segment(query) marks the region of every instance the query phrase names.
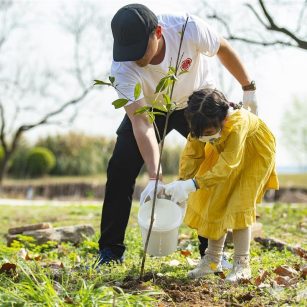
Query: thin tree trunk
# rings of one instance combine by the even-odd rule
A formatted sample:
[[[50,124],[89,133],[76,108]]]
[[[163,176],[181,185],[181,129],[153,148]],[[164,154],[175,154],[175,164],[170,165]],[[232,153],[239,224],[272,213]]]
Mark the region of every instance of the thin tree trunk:
[[[154,221],[154,215],[157,196],[157,190],[162,159],[162,156],[168,123],[170,116],[173,112],[175,110],[171,111],[171,110],[167,112],[166,117],[163,133],[160,145],[160,154],[158,166],[158,170],[154,190],[152,207],[151,218],[147,236],[145,243],[144,249],[144,253],[142,259],[139,280],[141,281],[143,278],[145,269],[146,255],[150,237]],[[181,34],[179,47],[176,61],[175,74],[174,72],[175,78],[171,86],[170,96],[170,100],[172,100],[173,93],[175,84],[176,83],[179,65],[183,56],[183,53],[180,58],[181,49],[185,31],[189,17],[187,17],[184,25],[183,25]]]
[[[5,153],[3,158],[0,164],[0,187],[2,186],[3,180],[8,166],[8,162],[11,155],[10,153]]]

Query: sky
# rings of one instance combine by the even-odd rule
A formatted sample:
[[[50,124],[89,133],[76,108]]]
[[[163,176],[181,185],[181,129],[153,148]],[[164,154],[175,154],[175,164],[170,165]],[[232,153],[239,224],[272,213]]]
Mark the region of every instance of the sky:
[[[276,136],[277,140],[277,166],[284,166],[295,165],[296,161],[288,153],[282,144],[281,123],[282,116],[295,97],[303,99],[307,102],[307,91],[305,73],[307,69],[307,52],[296,48],[267,48],[246,46],[242,48],[242,44],[232,43],[257,85],[257,95],[259,107],[259,115],[267,124]],[[60,31],[59,27],[54,26],[54,12],[58,12],[64,6],[66,10],[71,11],[83,1],[79,0],[38,0],[32,1],[20,0],[16,2],[23,4],[27,2],[31,4],[32,12],[32,19],[36,18],[37,27],[29,29],[30,39],[37,53],[29,53],[25,52],[24,57],[30,61],[31,56],[37,58],[37,54],[43,54],[45,59],[51,67],[66,65],[65,55],[70,57],[72,53],[72,42]],[[86,133],[111,137],[116,137],[115,132],[124,114],[124,110],[114,110],[111,102],[118,97],[114,90],[110,88],[97,91],[86,104],[81,103],[78,117],[69,129]],[[205,6],[200,4],[198,0],[180,1],[145,0],[140,2],[146,5],[156,13],[179,12],[186,12],[195,13],[203,17],[205,16]],[[112,17],[120,7],[136,1],[122,1],[118,0],[106,1],[91,0],[87,2],[94,4],[97,9],[103,12],[104,23],[109,24]],[[217,78],[222,69],[227,86],[229,99],[235,101],[242,101],[242,91],[239,85],[221,66],[216,58],[212,59],[213,65],[216,69]],[[244,20],[246,10],[238,11],[238,7],[244,2],[240,0],[208,1],[215,6],[225,15],[242,14],[242,23],[252,23],[252,20]],[[99,58],[99,65],[101,65],[101,77],[108,75],[112,53],[111,40],[109,46]],[[34,130],[27,134],[29,139],[34,140],[43,135],[67,131],[68,128],[47,127]],[[171,133],[167,138],[167,144],[184,144],[184,139],[176,133]],[[88,47],[94,49],[99,45],[97,37],[88,42]],[[279,20],[285,20],[285,12],[276,11],[274,16]],[[69,88],[69,82],[64,91],[75,91],[74,87]],[[28,36],[22,36],[16,44],[20,44]],[[290,19],[292,12],[286,12],[289,16]],[[110,36],[106,35],[106,40],[110,40]],[[23,49],[16,48],[19,53]]]

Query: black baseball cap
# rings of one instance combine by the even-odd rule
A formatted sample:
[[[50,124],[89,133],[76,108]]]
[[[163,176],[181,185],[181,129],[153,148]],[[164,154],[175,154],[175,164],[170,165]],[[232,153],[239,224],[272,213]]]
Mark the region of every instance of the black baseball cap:
[[[143,57],[146,51],[150,34],[151,34],[158,24],[158,20],[155,14],[147,7],[141,4],[129,4],[118,10],[111,22],[111,26],[114,40],[113,47],[113,59],[118,62],[129,61],[135,61]]]

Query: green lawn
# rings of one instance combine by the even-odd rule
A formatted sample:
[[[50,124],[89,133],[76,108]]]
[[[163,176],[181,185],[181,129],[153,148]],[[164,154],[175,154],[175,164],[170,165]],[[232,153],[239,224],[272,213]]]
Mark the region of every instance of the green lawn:
[[[281,265],[288,265],[298,269],[303,263],[303,259],[286,251],[266,250],[254,241],[251,247],[253,280],[248,283],[237,285],[229,285],[223,281],[222,276],[213,276],[197,281],[187,280],[186,275],[191,268],[187,259],[179,251],[167,257],[158,258],[147,257],[145,281],[141,285],[135,281],[139,273],[140,255],[142,250],[140,233],[137,224],[137,215],[138,205],[134,204],[126,238],[127,250],[125,264],[102,268],[100,272],[87,268],[94,260],[97,252],[97,244],[101,207],[96,205],[34,206],[0,206],[0,266],[4,263],[17,264],[16,272],[12,274],[0,273],[0,306],[68,306],[72,304],[79,306],[217,306],[228,304],[227,306],[306,306],[306,280],[299,276],[293,286],[281,287],[276,284],[274,269]],[[43,246],[36,246],[26,239],[22,245],[19,243],[10,248],[6,247],[3,236],[9,227],[38,222],[51,222],[54,227],[59,226],[86,223],[92,224],[97,231],[96,235],[78,246],[67,244],[55,246],[51,243]],[[260,220],[264,225],[265,236],[278,238],[292,245],[298,244],[307,249],[306,234],[307,204],[298,205],[274,204],[259,207]],[[197,258],[197,242],[195,233],[185,227],[181,227],[181,233],[190,239],[181,241],[180,245],[182,249],[191,248],[192,255],[188,258]],[[260,270],[268,271],[269,275],[260,287],[255,284],[255,280],[259,275]],[[38,256],[37,260],[24,260],[18,255],[22,247],[27,248],[30,258]],[[177,265],[173,266],[171,260],[178,260]],[[232,253],[232,246],[228,246],[227,252]]]

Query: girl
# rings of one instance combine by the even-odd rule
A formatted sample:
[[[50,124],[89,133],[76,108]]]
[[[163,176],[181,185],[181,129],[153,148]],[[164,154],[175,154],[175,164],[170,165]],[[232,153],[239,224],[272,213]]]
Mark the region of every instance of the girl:
[[[191,278],[198,278],[211,273],[221,271],[221,260],[224,242],[226,237],[227,229],[233,229],[234,251],[234,263],[232,271],[226,278],[228,281],[235,282],[241,279],[248,279],[252,276],[249,264],[249,252],[251,236],[251,226],[256,218],[256,203],[260,203],[264,194],[267,189],[278,189],[278,182],[275,169],[275,138],[266,125],[256,116],[248,111],[228,102],[224,95],[219,90],[205,89],[194,92],[189,98],[185,115],[190,127],[190,134],[180,160],[180,179],[165,186],[165,193],[172,196],[172,200],[179,203],[186,201],[190,192],[185,220],[186,224],[192,228],[197,229],[199,235],[210,239],[205,255],[196,267],[187,275]]]

